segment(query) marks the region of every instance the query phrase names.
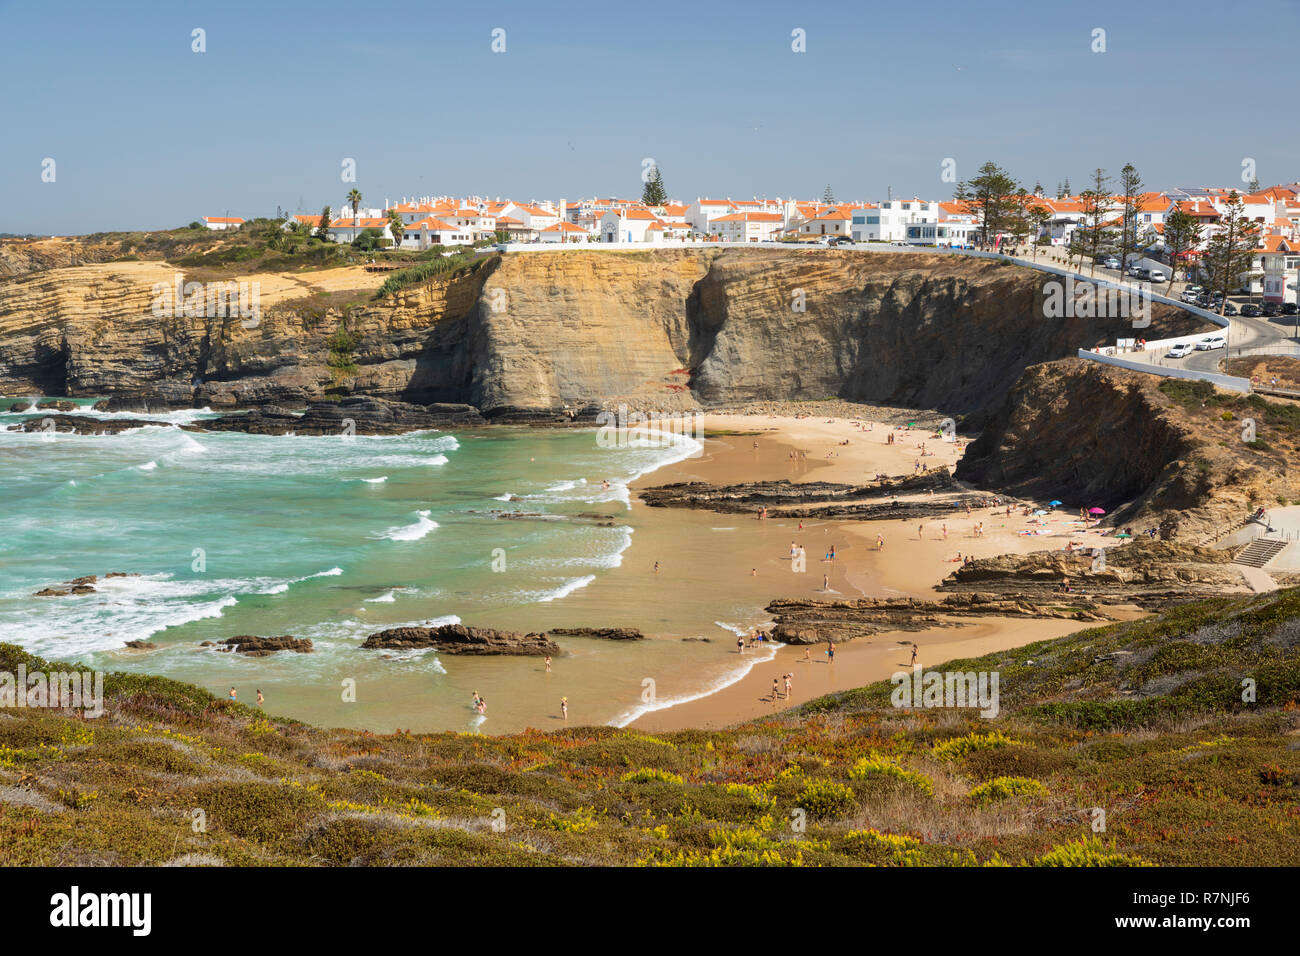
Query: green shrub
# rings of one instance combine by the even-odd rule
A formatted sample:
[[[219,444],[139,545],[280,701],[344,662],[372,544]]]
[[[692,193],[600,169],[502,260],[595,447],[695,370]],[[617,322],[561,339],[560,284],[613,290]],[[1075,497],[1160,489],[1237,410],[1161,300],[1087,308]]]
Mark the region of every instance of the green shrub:
[[[968,795],[975,803],[989,803],[1002,801],[1014,797],[1046,795],[1047,789],[1036,780],[1022,777],[1001,776],[974,787]]]
[[[843,816],[856,806],[856,796],[849,786],[832,781],[822,780],[809,780],[797,798],[797,807],[801,808],[814,818],[831,818]]]

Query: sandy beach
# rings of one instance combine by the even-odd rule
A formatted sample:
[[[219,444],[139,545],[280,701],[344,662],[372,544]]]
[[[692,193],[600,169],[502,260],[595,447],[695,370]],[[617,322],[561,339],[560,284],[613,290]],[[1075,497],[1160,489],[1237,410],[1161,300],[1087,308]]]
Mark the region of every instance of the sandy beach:
[[[727,618],[723,609],[745,601],[758,608],[775,598],[840,599],[910,596],[934,600],[934,586],[957,567],[959,553],[983,556],[1064,548],[1069,540],[1087,548],[1108,543],[1066,511],[1027,518],[1015,509],[1009,518],[1004,509],[954,510],[953,518],[920,522],[795,519],[774,510],[766,517],[656,507],[654,518],[642,524],[622,564],[601,582],[565,602],[571,615],[607,602],[609,588],[634,605],[663,603],[677,621],[693,606],[715,621]],[[644,705],[630,725],[650,729],[729,725],[825,694],[882,679],[909,664],[911,641],[919,646],[923,667],[1056,637],[1081,629],[1078,623],[1054,620],[993,619],[924,631],[892,632],[837,647],[835,665],[826,664],[825,646],[799,647],[737,651],[734,638],[719,630],[711,640],[713,650],[749,670],[713,692],[689,686],[688,674],[657,681],[657,703]],[[961,456],[965,441],[946,442],[933,430],[838,418],[731,414],[703,416],[704,452],[640,478],[633,489],[689,481],[729,484],[765,480],[861,482],[877,476],[913,474],[919,464],[951,468]],[[791,697],[771,700],[772,680],[793,672]],[[792,542],[806,549],[806,571],[795,574],[789,561]],[[823,560],[834,545],[835,559]],[[648,508],[634,497],[633,508]]]

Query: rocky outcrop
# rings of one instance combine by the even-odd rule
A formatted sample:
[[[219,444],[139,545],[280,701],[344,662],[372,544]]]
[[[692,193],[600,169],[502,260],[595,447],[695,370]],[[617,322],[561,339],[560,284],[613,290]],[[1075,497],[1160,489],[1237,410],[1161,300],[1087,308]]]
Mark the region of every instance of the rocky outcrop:
[[[435,649],[442,653],[462,655],[501,655],[540,656],[558,654],[560,649],[543,633],[521,633],[453,624],[434,627],[401,627],[388,629],[368,636],[360,647],[367,649],[383,649],[404,650]]]
[[[247,413],[232,414],[200,421],[185,427],[193,431],[235,431],[258,434],[337,435],[351,434],[372,435],[396,434],[417,430],[469,426],[485,424],[485,420],[473,406],[461,404],[432,404],[425,406],[374,398],[354,397],[335,402],[316,402],[300,414],[272,404]]]
[[[296,638],[291,636],[265,637],[249,635],[242,635],[215,642],[215,645],[249,657],[264,657],[280,651],[290,651],[296,653],[312,653],[314,649],[311,639],[305,638]]]
[[[1240,441],[1240,424],[1207,412],[1196,418],[1165,395],[1160,377],[1068,358],[1030,368],[985,417],[982,434],[969,445],[954,474],[958,480],[1040,501],[1057,498],[1076,506],[1106,508],[1109,522],[1120,527],[1131,523],[1140,530],[1163,523],[1165,536],[1189,540],[1239,519],[1260,504],[1272,505],[1280,498],[1296,500],[1297,491],[1284,460],[1261,453]]]
[[[1049,605],[1030,595],[975,592],[949,595],[937,601],[924,601],[908,598],[898,598],[821,601],[815,600],[776,600],[767,605],[767,611],[777,618],[772,637],[782,643],[802,645],[829,642],[842,642],[890,631],[912,631],[944,626],[960,626],[964,617],[1023,617],[1088,621],[1103,621],[1111,619],[1095,603],[1084,598],[1060,597]]]
[[[549,633],[553,635],[591,638],[620,641],[629,640],[642,640],[646,638],[639,629],[623,627],[608,627],[602,628],[576,627],[574,628],[552,628]]]
[[[1099,557],[1092,548],[1002,555],[972,560],[949,575],[938,588],[946,592],[1009,595],[1041,602],[1085,600],[1107,603],[1130,603],[1154,611],[1194,599],[1228,593],[1250,592],[1238,569],[1231,565],[1231,551],[1143,538],[1106,548]]]
[[[60,597],[96,593],[97,589],[93,586],[99,581],[99,575],[87,575],[72,579],[65,583],[66,587],[47,587],[33,594],[37,597]],[[110,572],[103,576],[105,580],[115,578],[140,576],[136,573]]]
[[[14,430],[30,433],[94,435],[116,434],[120,432],[147,426],[156,426],[169,427],[172,423],[164,421],[143,419],[99,419],[88,416],[55,414],[56,415],[41,415],[26,419],[10,428]]]
[[[796,483],[784,480],[721,486],[700,482],[681,482],[645,489],[639,492],[641,499],[651,507],[676,507],[707,510],[728,514],[753,514],[765,508],[782,517],[863,520],[890,520],[953,516],[954,509],[995,507],[1008,501],[1000,496],[965,492],[953,479],[945,467],[914,476],[882,477],[869,484],[855,485],[820,482]],[[921,493],[928,495],[918,500],[899,500],[898,495],[916,495]]]

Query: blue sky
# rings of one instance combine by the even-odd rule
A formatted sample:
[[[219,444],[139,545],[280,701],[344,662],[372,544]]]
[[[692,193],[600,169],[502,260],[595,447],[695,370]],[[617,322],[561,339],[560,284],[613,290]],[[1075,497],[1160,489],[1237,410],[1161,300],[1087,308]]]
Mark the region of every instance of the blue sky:
[[[1136,164],[1149,187],[1240,183],[1242,158],[1253,158],[1262,184],[1300,180],[1300,134],[1291,79],[1300,14],[1294,1],[1262,0],[1235,10],[1222,4],[1042,3],[1033,4],[804,2],[493,3],[219,2],[0,2],[0,35],[5,38],[5,82],[0,92],[0,232],[79,233],[110,229],[175,227],[205,215],[270,215],[277,209],[310,212],[342,201],[341,161],[352,157],[367,205],[414,194],[474,193],[522,199],[638,194],[643,158],[656,160],[672,197],[819,196],[828,182],[841,200],[911,194],[948,199],[940,164],[951,157],[961,179],[989,158],[1050,191],[1066,176],[1077,190],[1093,168]],[[191,52],[191,30],[205,29],[207,52]],[[506,52],[491,52],[493,29],[505,29]],[[42,160],[55,159],[56,181],[41,182]],[[1091,52],[1095,28],[1105,29],[1106,53]],[[791,51],[794,29],[806,31],[806,53]]]

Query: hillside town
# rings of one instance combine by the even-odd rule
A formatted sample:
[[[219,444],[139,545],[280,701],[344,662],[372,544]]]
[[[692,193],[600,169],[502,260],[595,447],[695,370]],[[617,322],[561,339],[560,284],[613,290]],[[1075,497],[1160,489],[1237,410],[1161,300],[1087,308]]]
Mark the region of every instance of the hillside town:
[[[1300,282],[1300,186],[1299,182],[1241,193],[1228,187],[1184,187],[1090,200],[1087,193],[1046,196],[1039,188],[1020,197],[1023,225],[1018,229],[1000,228],[986,235],[977,204],[969,200],[903,199],[839,202],[828,193],[823,200],[779,198],[670,200],[650,205],[642,199],[599,198],[519,201],[481,196],[417,196],[366,207],[356,189],[337,207],[339,215],[328,207],[320,214],[283,214],[285,226],[347,245],[372,236],[377,247],[420,252],[493,243],[605,243],[659,245],[690,243],[753,243],[784,242],[835,245],[873,243],[942,248],[1021,248],[1052,255],[1077,254],[1082,231],[1095,227],[1113,234],[1129,223],[1132,254],[1117,263],[1110,244],[1097,250],[1096,261],[1157,281],[1195,264],[1220,232],[1231,203],[1239,203],[1235,219],[1248,226],[1256,244],[1250,266],[1241,276],[1241,292],[1262,297],[1265,303],[1295,303]],[[1174,216],[1196,224],[1193,241],[1171,251],[1166,240],[1166,227]],[[239,229],[244,218],[216,215],[202,220],[209,230]]]

